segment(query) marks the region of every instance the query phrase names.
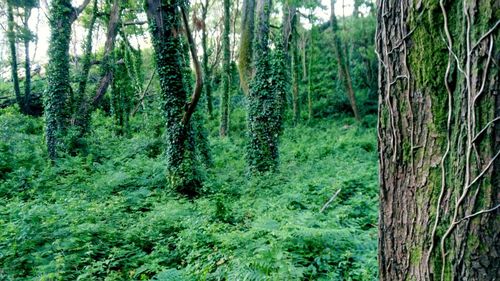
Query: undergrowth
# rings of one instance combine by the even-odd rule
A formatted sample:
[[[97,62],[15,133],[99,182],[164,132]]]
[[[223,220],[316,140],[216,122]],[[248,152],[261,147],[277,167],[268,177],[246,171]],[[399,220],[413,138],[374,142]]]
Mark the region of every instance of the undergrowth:
[[[377,280],[377,162],[375,129],[355,124],[351,118],[326,119],[310,124],[285,129],[280,146],[280,173],[248,179],[244,159],[244,112],[232,112],[231,137],[218,139],[216,121],[209,127],[213,133],[210,138],[214,164],[205,176],[204,195],[192,200],[181,197],[166,189],[165,168],[158,126],[149,126],[142,115],[131,120],[132,138],[114,136],[110,129],[111,119],[98,114],[94,118],[94,129],[85,156],[66,157],[52,168],[46,160],[42,120],[23,116],[9,108],[0,112],[0,280],[348,280]],[[339,188],[340,193],[323,213],[320,209]]]

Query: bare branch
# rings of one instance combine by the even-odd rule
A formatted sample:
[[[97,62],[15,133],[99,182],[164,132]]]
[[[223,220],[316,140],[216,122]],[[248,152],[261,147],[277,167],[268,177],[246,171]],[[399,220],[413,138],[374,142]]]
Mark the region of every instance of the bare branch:
[[[341,188],[335,193],[334,194],[325,204],[321,209],[320,212],[321,213],[329,206],[338,195],[341,191],[342,190]]]

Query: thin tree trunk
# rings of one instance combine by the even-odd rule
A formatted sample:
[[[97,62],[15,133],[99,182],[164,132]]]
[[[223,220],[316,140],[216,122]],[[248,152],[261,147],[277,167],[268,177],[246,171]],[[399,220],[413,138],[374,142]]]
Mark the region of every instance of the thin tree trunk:
[[[351,104],[352,109],[356,120],[360,121],[361,119],[357,106],[354,91],[352,86],[352,82],[350,74],[348,61],[346,61],[347,56],[340,38],[339,34],[337,19],[336,19],[334,7],[336,0],[331,0],[331,15],[330,22],[334,38],[334,49],[337,60],[340,79],[342,79],[343,84]]]
[[[414,1],[406,0],[398,2],[378,1],[378,22],[376,36],[376,47],[379,60],[379,122],[378,127],[380,167],[379,270],[381,280],[474,280],[489,281],[498,280],[500,273],[500,219],[500,191],[499,176],[500,143],[498,127],[500,121],[498,64],[493,63],[498,56],[499,21],[495,14],[496,0],[420,2],[417,8]]]
[[[207,107],[207,111],[210,118],[213,116],[213,103],[212,99],[211,76],[211,72],[209,66],[209,51],[208,46],[207,21],[207,16],[210,3],[210,0],[206,0],[202,6],[202,20],[203,24],[202,31],[202,44],[203,56],[202,61],[204,81],[204,89],[206,97]]]
[[[229,103],[231,74],[230,55],[230,4],[229,0],[224,0],[224,26],[222,42],[223,44],[223,71],[222,76],[223,90],[221,94],[221,102],[220,111],[221,117],[220,124],[220,128],[219,132],[221,137],[225,137],[228,133],[229,111]]]
[[[314,44],[313,37],[313,27],[311,27],[310,34],[309,48],[308,52],[309,56],[308,63],[308,73],[307,77],[308,89],[308,120],[311,121],[313,117],[312,96],[312,77],[311,79],[312,74],[312,70],[313,52],[313,42]]]
[[[25,60],[25,73],[24,90],[24,94],[23,103],[24,111],[27,115],[32,113],[30,108],[31,100],[31,73],[30,52],[30,48],[31,34],[24,34]],[[31,7],[24,7],[24,16],[23,23],[25,32],[29,32],[29,27],[28,22],[31,15]]]
[[[240,85],[245,95],[248,95],[249,89],[249,85],[252,78],[252,69],[253,49],[255,18],[255,0],[243,0],[241,30],[240,46],[239,53],[239,65],[238,63],[240,78]]]
[[[24,112],[24,105],[23,100],[21,94],[18,75],[18,67],[16,47],[16,35],[14,30],[15,24],[12,6],[11,7],[10,1],[7,1],[8,30],[8,37],[10,53],[11,77],[13,83],[13,87],[17,103],[18,103],[21,112]]]

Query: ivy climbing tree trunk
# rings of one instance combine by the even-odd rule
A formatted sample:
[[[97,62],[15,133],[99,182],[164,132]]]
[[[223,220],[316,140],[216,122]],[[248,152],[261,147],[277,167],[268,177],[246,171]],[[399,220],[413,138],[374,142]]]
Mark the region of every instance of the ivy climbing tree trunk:
[[[148,18],[160,83],[161,93],[163,98],[166,123],[166,139],[167,177],[171,187],[181,193],[188,195],[194,195],[198,193],[202,183],[193,151],[195,146],[193,132],[189,121],[198,101],[202,85],[201,80],[201,69],[198,63],[193,44],[187,23],[187,18],[184,14],[185,26],[196,71],[197,81],[191,102],[186,105],[187,97],[187,89],[183,77],[183,69],[180,24],[179,8],[185,2],[181,0],[146,0],[146,12]]]
[[[81,137],[87,133],[89,120],[90,116],[85,112],[88,108],[89,101],[86,95],[86,90],[89,74],[92,64],[92,49],[93,44],[92,40],[94,28],[96,22],[98,11],[98,1],[94,0],[92,13],[83,47],[84,51],[82,59],[81,68],[78,78],[78,85],[75,103],[73,106],[72,115],[72,122],[78,129],[80,137]]]
[[[238,64],[240,79],[240,85],[245,95],[248,95],[249,89],[249,84],[252,78],[252,68],[254,36],[255,20],[255,0],[243,0],[242,14],[241,25],[241,32],[239,54],[239,60]]]
[[[497,0],[458,1],[393,1],[379,0],[376,44],[379,61],[379,125],[380,177],[379,262],[380,280],[497,280],[500,275],[500,219],[500,184],[499,83],[498,51],[500,16]]]
[[[332,28],[334,43],[334,50],[337,60],[339,76],[343,83],[353,111],[355,117],[358,122],[361,118],[358,110],[354,91],[352,85],[352,80],[350,75],[349,64],[346,53],[339,35],[339,29],[336,17],[334,7],[337,0],[331,0],[331,8],[330,23]]]
[[[16,34],[14,28],[15,28],[15,24],[12,4],[10,1],[6,1],[7,3],[7,10],[8,30],[7,34],[9,45],[10,57],[11,73],[15,97],[21,111],[24,112],[24,105],[21,94],[19,82],[18,71],[18,66],[16,46]]]
[[[44,108],[46,127],[46,139],[49,157],[52,161],[56,159],[63,146],[63,138],[66,132],[66,126],[68,122],[68,117],[69,109],[67,103],[68,98],[72,90],[69,80],[69,47],[71,36],[71,26],[78,16],[88,4],[91,0],[85,0],[81,6],[76,8],[71,5],[71,0],[52,0],[49,15],[51,33],[48,52],[49,56],[49,60],[47,68],[47,89],[45,93],[44,104]]]
[[[275,170],[278,163],[278,138],[281,128],[280,123],[275,121],[280,119],[281,111],[280,113],[282,97],[277,94],[276,88],[284,89],[273,79],[269,79],[271,74],[276,70],[271,67],[271,57],[269,46],[269,37],[270,13],[272,6],[272,0],[259,0],[257,6],[257,26],[255,32],[254,59],[255,69],[255,75],[251,82],[248,98],[248,132],[249,142],[247,154],[249,169],[251,174],[256,174]]]
[[[223,70],[222,77],[223,89],[221,94],[220,109],[220,128],[219,132],[221,137],[225,137],[228,133],[229,113],[229,104],[231,76],[230,53],[230,0],[224,0],[224,27],[222,40],[223,46]]]

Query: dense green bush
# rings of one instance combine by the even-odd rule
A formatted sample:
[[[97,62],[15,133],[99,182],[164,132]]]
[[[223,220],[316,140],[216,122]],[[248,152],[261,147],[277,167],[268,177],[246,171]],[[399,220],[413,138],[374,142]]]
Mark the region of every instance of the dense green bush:
[[[0,269],[0,280],[377,280],[376,248],[377,242],[377,173],[375,129],[356,125],[352,119],[333,120],[326,119],[309,126],[302,125],[284,130],[281,144],[280,173],[249,179],[245,176],[244,149],[244,112],[237,110],[232,113],[231,136],[222,140],[217,137],[217,122],[210,123],[210,138],[214,160],[213,167],[208,172],[203,195],[190,201],[166,189],[165,164],[162,155],[161,132],[157,132],[161,119],[139,115],[131,120],[132,137],[117,137],[109,128],[113,121],[97,111],[93,118],[93,132],[88,139],[89,147],[85,154],[63,158],[56,166],[49,166],[43,140],[42,120],[23,116],[11,109],[0,111]],[[320,214],[320,209],[338,189],[342,189],[337,198]],[[148,125],[140,130],[144,118],[149,118]]]

